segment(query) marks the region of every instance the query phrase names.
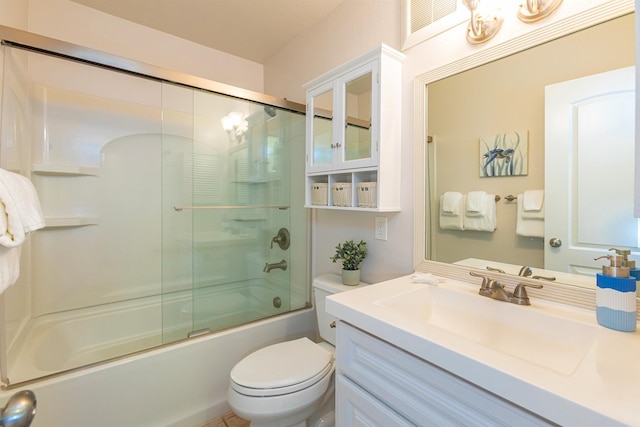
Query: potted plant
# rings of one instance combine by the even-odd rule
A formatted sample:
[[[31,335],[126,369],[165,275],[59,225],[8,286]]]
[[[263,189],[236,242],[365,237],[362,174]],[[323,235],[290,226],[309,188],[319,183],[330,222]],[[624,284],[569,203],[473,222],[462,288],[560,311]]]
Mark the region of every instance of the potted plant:
[[[356,244],[352,239],[343,243],[339,243],[336,247],[336,251],[335,255],[329,258],[335,263],[338,259],[342,261],[342,276],[343,284],[357,286],[360,282],[360,273],[359,266],[366,256],[367,254],[366,242],[362,241]]]

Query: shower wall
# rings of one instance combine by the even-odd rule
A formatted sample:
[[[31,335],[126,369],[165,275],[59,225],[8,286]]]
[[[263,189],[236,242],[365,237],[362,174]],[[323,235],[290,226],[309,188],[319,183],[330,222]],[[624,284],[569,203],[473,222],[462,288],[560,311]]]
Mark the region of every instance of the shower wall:
[[[180,340],[197,330],[216,331],[309,306],[306,214],[302,208],[292,208],[291,150],[303,149],[304,119],[300,114],[194,88],[4,46],[0,166],[30,177],[39,193],[47,226],[32,235],[22,251],[20,280],[0,296],[4,308],[0,338],[0,365],[4,382],[14,384]],[[290,249],[282,250],[271,241],[283,226],[294,236]],[[265,264],[286,261],[288,268],[266,271]],[[234,115],[241,119],[233,127],[223,121]],[[53,347],[57,350],[43,357],[43,350]]]

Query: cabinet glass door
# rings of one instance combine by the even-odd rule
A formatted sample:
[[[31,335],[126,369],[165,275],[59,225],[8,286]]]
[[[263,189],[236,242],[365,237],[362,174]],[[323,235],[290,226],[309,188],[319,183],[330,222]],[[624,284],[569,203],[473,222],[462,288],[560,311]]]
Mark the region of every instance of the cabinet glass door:
[[[312,97],[311,106],[313,114],[312,133],[312,165],[331,165],[333,161],[333,150],[334,146],[333,129],[333,89],[329,89]]]
[[[372,100],[372,72],[366,74],[349,81],[345,85],[345,100],[344,159],[346,161],[350,161],[362,159],[367,159],[371,157],[371,122]]]

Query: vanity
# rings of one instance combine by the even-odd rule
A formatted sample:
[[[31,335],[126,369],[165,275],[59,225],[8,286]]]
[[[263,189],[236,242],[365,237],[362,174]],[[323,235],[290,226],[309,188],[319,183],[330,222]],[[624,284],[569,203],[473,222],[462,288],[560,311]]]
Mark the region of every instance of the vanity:
[[[523,306],[484,297],[478,294],[480,281],[476,278],[461,279],[461,273],[446,278],[438,271],[439,282],[421,283],[411,275],[328,297],[325,310],[337,317],[336,425],[442,425],[531,426],[552,425],[575,426],[640,426],[639,386],[640,382],[640,332],[626,333],[608,329],[597,324],[595,311],[540,298],[531,293],[531,305]]]

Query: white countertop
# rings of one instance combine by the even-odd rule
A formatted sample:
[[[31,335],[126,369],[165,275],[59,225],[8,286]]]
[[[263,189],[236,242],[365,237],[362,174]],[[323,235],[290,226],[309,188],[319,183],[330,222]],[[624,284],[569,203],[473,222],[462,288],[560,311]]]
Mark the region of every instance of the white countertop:
[[[532,310],[523,316],[539,313],[566,318],[595,327],[595,333],[577,366],[569,371],[550,369],[544,365],[553,361],[555,348],[549,348],[547,353],[536,357],[545,357],[544,363],[538,364],[508,354],[429,324],[408,313],[401,313],[379,303],[387,299],[433,285],[414,283],[411,275],[330,296],[325,303],[327,312],[346,322],[444,369],[512,402],[563,426],[640,426],[640,331],[628,333],[611,330],[597,324],[595,312],[542,300],[531,300],[531,306],[518,306],[476,295],[479,286],[447,279],[447,283],[439,285],[498,304],[508,304],[518,310]],[[505,328],[506,333],[513,334],[513,329]],[[506,324],[510,319],[498,319]]]

